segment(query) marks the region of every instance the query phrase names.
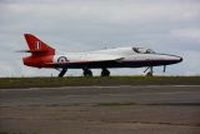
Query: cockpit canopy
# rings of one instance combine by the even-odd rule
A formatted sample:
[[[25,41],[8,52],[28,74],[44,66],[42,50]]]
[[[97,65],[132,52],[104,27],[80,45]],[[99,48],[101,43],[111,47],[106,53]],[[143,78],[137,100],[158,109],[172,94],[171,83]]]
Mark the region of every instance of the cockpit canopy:
[[[151,49],[142,48],[136,47],[134,47],[132,48],[134,52],[142,54],[152,54],[156,52]]]

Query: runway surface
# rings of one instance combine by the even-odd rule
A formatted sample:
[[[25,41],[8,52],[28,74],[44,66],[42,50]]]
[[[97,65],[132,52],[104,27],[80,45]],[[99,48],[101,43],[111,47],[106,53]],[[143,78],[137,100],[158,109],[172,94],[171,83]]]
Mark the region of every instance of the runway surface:
[[[74,87],[48,88],[11,89],[0,89],[0,132],[12,133],[35,134],[56,134],[54,133],[64,134],[68,133],[75,134],[109,134],[113,133],[118,134],[148,134],[152,133],[173,134],[200,134],[200,85],[167,85],[163,86],[157,85],[152,85],[150,86],[96,86]]]

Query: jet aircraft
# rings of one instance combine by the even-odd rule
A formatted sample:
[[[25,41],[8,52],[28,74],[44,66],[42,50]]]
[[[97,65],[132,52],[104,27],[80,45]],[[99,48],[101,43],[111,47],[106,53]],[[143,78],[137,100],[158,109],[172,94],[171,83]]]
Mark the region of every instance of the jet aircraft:
[[[182,57],[174,55],[158,53],[152,50],[141,47],[127,47],[108,49],[95,51],[85,52],[69,52],[65,54],[61,55],[56,53],[55,49],[51,47],[41,40],[35,36],[27,33],[28,34],[24,34],[25,39],[30,50],[24,50],[20,52],[24,52],[31,53],[31,55],[23,58],[23,63],[28,66],[40,68],[51,68],[56,69],[60,72],[58,77],[63,77],[68,69],[83,69],[83,76],[93,76],[91,69],[102,69],[101,76],[110,76],[110,72],[107,68],[134,68],[147,67],[145,73],[148,71],[147,75],[152,76],[153,74],[153,66],[163,66],[164,73],[167,65],[175,64],[180,62],[184,59]]]

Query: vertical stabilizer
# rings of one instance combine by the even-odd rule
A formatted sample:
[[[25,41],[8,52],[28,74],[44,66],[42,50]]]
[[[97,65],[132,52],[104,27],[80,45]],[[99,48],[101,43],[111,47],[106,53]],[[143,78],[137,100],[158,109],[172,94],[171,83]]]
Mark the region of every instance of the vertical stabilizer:
[[[32,53],[33,56],[40,56],[51,55],[55,55],[55,49],[49,46],[45,43],[33,35],[31,34],[24,34],[24,36],[28,45],[29,49],[30,50],[28,52]]]

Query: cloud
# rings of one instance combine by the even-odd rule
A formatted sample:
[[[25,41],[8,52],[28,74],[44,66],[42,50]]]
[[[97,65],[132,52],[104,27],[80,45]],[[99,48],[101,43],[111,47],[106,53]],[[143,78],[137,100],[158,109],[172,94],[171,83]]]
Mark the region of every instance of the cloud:
[[[175,37],[179,39],[187,40],[196,41],[194,42],[200,43],[200,28],[185,28],[183,29],[178,29],[171,31],[171,34]]]

